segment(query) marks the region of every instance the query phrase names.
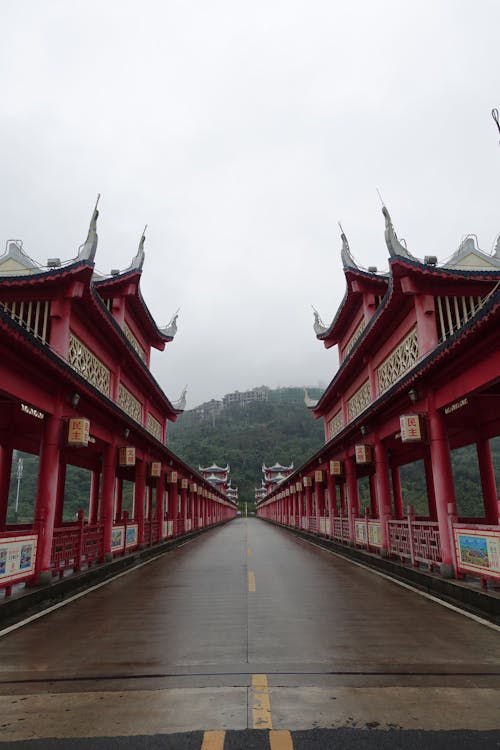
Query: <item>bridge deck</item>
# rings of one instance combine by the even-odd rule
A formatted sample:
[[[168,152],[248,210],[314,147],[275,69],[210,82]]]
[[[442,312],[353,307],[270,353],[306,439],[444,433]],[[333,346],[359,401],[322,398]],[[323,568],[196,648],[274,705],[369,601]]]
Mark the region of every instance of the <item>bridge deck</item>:
[[[300,730],[321,727],[494,730],[500,727],[500,640],[498,630],[479,623],[275,527],[254,519],[239,519],[195,539],[55,611],[0,638],[0,721],[3,741],[56,737],[95,737],[248,728]]]

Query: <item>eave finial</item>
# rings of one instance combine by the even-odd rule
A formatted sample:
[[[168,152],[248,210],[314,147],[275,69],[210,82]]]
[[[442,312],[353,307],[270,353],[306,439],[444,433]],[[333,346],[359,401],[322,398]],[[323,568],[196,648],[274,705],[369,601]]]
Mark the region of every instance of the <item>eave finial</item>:
[[[168,324],[162,329],[160,329],[162,334],[169,337],[174,338],[176,334],[178,329],[177,325],[177,321],[179,314],[180,309],[179,307],[172,317]]]
[[[358,266],[353,257],[351,253],[348,241],[340,222],[338,222],[341,232],[342,247],[341,252],[341,257],[343,268],[351,268],[358,269]]]
[[[324,333],[329,329],[324,324],[317,310],[312,306],[313,311],[314,315],[314,326],[313,324],[314,331],[317,336]]]
[[[146,240],[145,233],[148,225],[145,225],[141,238],[139,243],[138,250],[132,261],[130,266],[130,270],[142,270],[143,265],[145,256],[144,248],[145,238]]]
[[[94,262],[98,241],[97,228],[97,221],[99,214],[97,206],[100,198],[100,194],[98,194],[94,210],[91,218],[87,238],[84,244],[79,247],[78,260],[85,261],[92,263]]]
[[[184,411],[186,406],[186,404],[187,384],[183,390],[179,399],[175,402],[173,402],[173,405],[176,411]]]
[[[499,259],[500,261],[500,234],[499,234],[496,240],[496,241],[493,254],[495,258]]]
[[[316,399],[312,399],[309,395],[307,388],[304,387],[304,403],[307,408],[314,408],[318,404],[318,400]]]
[[[381,209],[385,219],[385,241],[391,257],[406,257],[404,258],[414,259],[407,249],[398,238],[393,226],[392,220],[389,212],[386,206],[384,204]]]

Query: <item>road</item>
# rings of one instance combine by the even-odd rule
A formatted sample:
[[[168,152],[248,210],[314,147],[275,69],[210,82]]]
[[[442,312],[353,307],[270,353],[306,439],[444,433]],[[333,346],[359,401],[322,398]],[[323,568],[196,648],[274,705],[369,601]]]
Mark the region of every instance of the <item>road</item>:
[[[477,622],[283,530],[256,519],[239,519],[202,535],[100,587],[73,602],[0,638],[0,748],[85,750],[145,748],[229,750],[270,747],[274,750],[307,750],[311,748],[443,748],[500,747],[500,635],[498,630]]]

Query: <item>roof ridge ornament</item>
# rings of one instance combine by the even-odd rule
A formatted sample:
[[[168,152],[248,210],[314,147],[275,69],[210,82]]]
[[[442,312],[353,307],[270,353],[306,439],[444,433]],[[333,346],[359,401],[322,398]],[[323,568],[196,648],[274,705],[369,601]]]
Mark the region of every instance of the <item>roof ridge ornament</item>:
[[[169,337],[174,338],[178,330],[177,323],[178,316],[179,316],[180,309],[179,307],[166,326],[160,330],[162,334]]]
[[[187,384],[183,390],[180,397],[177,401],[173,402],[174,409],[177,411],[184,411],[186,406],[186,404]]]
[[[352,255],[347,238],[340,222],[338,222],[341,232],[342,247],[341,252],[341,257],[343,268],[350,268],[359,269],[359,267]]]
[[[385,241],[391,257],[403,257],[415,260],[414,256],[411,255],[407,249],[402,243],[405,240],[399,240],[395,231],[390,214],[384,203],[381,209],[385,219]]]
[[[320,335],[324,333],[329,329],[325,326],[318,312],[314,306],[312,306],[313,311],[314,315],[314,323],[313,327],[316,335]]]
[[[146,224],[142,233],[139,243],[138,250],[131,263],[128,270],[142,270],[143,265],[145,256],[144,248],[145,238],[146,240],[145,233],[148,225]]]
[[[94,210],[90,221],[88,233],[86,241],[79,247],[78,260],[85,261],[92,263],[94,262],[98,241],[97,228],[97,221],[99,214],[98,207],[97,209],[100,197],[100,193],[98,193]]]
[[[312,408],[316,407],[318,403],[318,399],[313,399],[309,396],[308,389],[304,387],[304,403],[307,408]]]
[[[500,234],[499,234],[496,240],[496,242],[494,247],[493,256],[498,259],[500,260]]]

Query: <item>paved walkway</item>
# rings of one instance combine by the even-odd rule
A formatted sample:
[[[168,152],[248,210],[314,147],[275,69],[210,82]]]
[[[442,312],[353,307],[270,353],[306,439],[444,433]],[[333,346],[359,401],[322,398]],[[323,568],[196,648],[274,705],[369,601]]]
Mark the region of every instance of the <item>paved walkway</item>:
[[[467,747],[500,747],[500,633],[275,527],[255,519],[239,519],[203,535],[101,587],[74,602],[0,638],[0,747],[81,750],[105,748],[194,748],[208,750],[269,747],[279,750],[331,747],[334,735],[342,748],[439,747],[445,739],[459,749],[468,729],[476,732]],[[430,744],[422,744],[422,731],[434,730],[424,736]],[[460,730],[460,735],[446,735],[451,730]]]

